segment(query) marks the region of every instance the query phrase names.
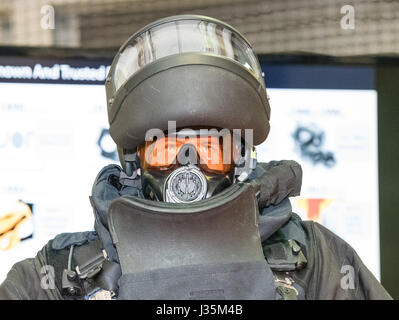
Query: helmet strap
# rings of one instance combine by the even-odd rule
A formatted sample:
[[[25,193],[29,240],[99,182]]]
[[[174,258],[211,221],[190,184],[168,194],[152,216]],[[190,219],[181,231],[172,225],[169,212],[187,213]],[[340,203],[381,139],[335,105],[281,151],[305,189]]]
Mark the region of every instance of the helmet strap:
[[[133,174],[137,175],[137,171],[139,167],[138,163],[139,163],[137,154],[136,152],[132,153],[125,153],[125,149],[123,153],[123,154],[125,165],[124,171],[125,173],[128,177],[132,177]]]

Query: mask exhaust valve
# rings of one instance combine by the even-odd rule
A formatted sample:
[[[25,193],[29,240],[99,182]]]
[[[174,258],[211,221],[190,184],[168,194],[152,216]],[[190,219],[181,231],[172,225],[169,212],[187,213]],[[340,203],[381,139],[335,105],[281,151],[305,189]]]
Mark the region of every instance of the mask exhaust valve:
[[[173,203],[189,203],[201,200],[205,198],[207,191],[207,182],[205,177],[199,169],[196,166],[190,165],[186,166],[180,167],[172,172],[167,179],[165,183],[165,201]]]

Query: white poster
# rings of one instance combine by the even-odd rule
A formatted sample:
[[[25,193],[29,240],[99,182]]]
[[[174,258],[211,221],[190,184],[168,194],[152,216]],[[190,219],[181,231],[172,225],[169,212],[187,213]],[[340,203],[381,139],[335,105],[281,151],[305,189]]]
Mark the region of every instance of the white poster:
[[[4,250],[0,250],[0,281],[2,281],[13,264],[22,259],[34,256],[51,239],[58,233],[93,230],[94,218],[89,200],[93,183],[99,170],[106,165],[115,162],[112,158],[116,156],[116,147],[109,135],[106,106],[105,89],[102,85],[0,83],[0,192],[1,214],[15,213],[15,201],[20,200],[31,205],[33,213],[30,223],[34,236],[6,250],[11,239],[0,239]]]
[[[107,164],[115,162],[115,146],[109,135],[105,99],[105,87],[101,85],[0,83],[0,213],[15,212],[15,204],[19,199],[31,206],[32,217],[24,228],[25,241],[18,243],[9,250],[0,250],[0,282],[4,279],[8,271],[14,263],[28,257],[32,257],[51,239],[59,233],[92,230],[94,219],[89,199],[93,182],[99,170]],[[378,190],[377,161],[377,101],[376,92],[371,90],[307,90],[269,89],[271,108],[271,132],[265,143],[258,147],[258,159],[262,161],[293,159],[302,164],[303,180],[301,196],[291,199],[295,211],[304,219],[312,219],[321,223],[344,239],[354,248],[371,271],[379,278]],[[30,216],[27,208],[10,217],[15,220]],[[4,239],[2,246],[11,245]]]
[[[297,161],[303,168],[303,181],[301,195],[290,199],[294,210],[304,220],[314,220],[328,228],[349,243],[357,252],[370,271],[379,279],[380,275],[379,240],[377,127],[377,93],[373,90],[331,90],[291,89],[269,89],[271,109],[271,130],[268,139],[257,148],[259,161],[264,161],[288,159]]]

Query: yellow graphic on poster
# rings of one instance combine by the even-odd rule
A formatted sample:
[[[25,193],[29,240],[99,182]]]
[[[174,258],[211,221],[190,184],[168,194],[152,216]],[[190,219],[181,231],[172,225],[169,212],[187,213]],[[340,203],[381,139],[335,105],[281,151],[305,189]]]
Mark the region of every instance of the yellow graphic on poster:
[[[32,219],[32,212],[30,207],[25,203],[21,201],[17,201],[12,205],[2,212],[0,212],[0,250],[5,251],[9,250],[13,248],[18,245],[18,243],[32,236],[31,230],[29,231],[29,235],[25,235],[29,226],[27,229],[27,224],[30,224]]]
[[[313,220],[313,221],[321,223],[321,220],[322,212],[330,206],[334,201],[334,199],[312,198],[298,198],[300,199],[296,199],[296,203],[298,207],[298,208],[303,209],[306,213],[306,218],[309,220]]]

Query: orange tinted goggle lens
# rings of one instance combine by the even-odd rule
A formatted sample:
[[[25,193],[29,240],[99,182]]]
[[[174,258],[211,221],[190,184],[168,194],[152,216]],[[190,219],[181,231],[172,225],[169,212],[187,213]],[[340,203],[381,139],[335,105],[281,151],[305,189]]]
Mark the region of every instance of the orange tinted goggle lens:
[[[234,167],[232,154],[231,141],[229,141],[230,148],[228,147],[223,148],[222,138],[215,136],[208,136],[202,137],[197,137],[184,138],[178,137],[164,137],[159,139],[154,142],[150,141],[145,142],[138,147],[138,152],[142,169],[155,168],[162,170],[168,169],[173,165],[177,163],[177,156],[182,146],[189,144],[193,145],[196,149],[198,157],[197,158],[197,165],[201,167],[204,170],[219,173],[227,173]]]

